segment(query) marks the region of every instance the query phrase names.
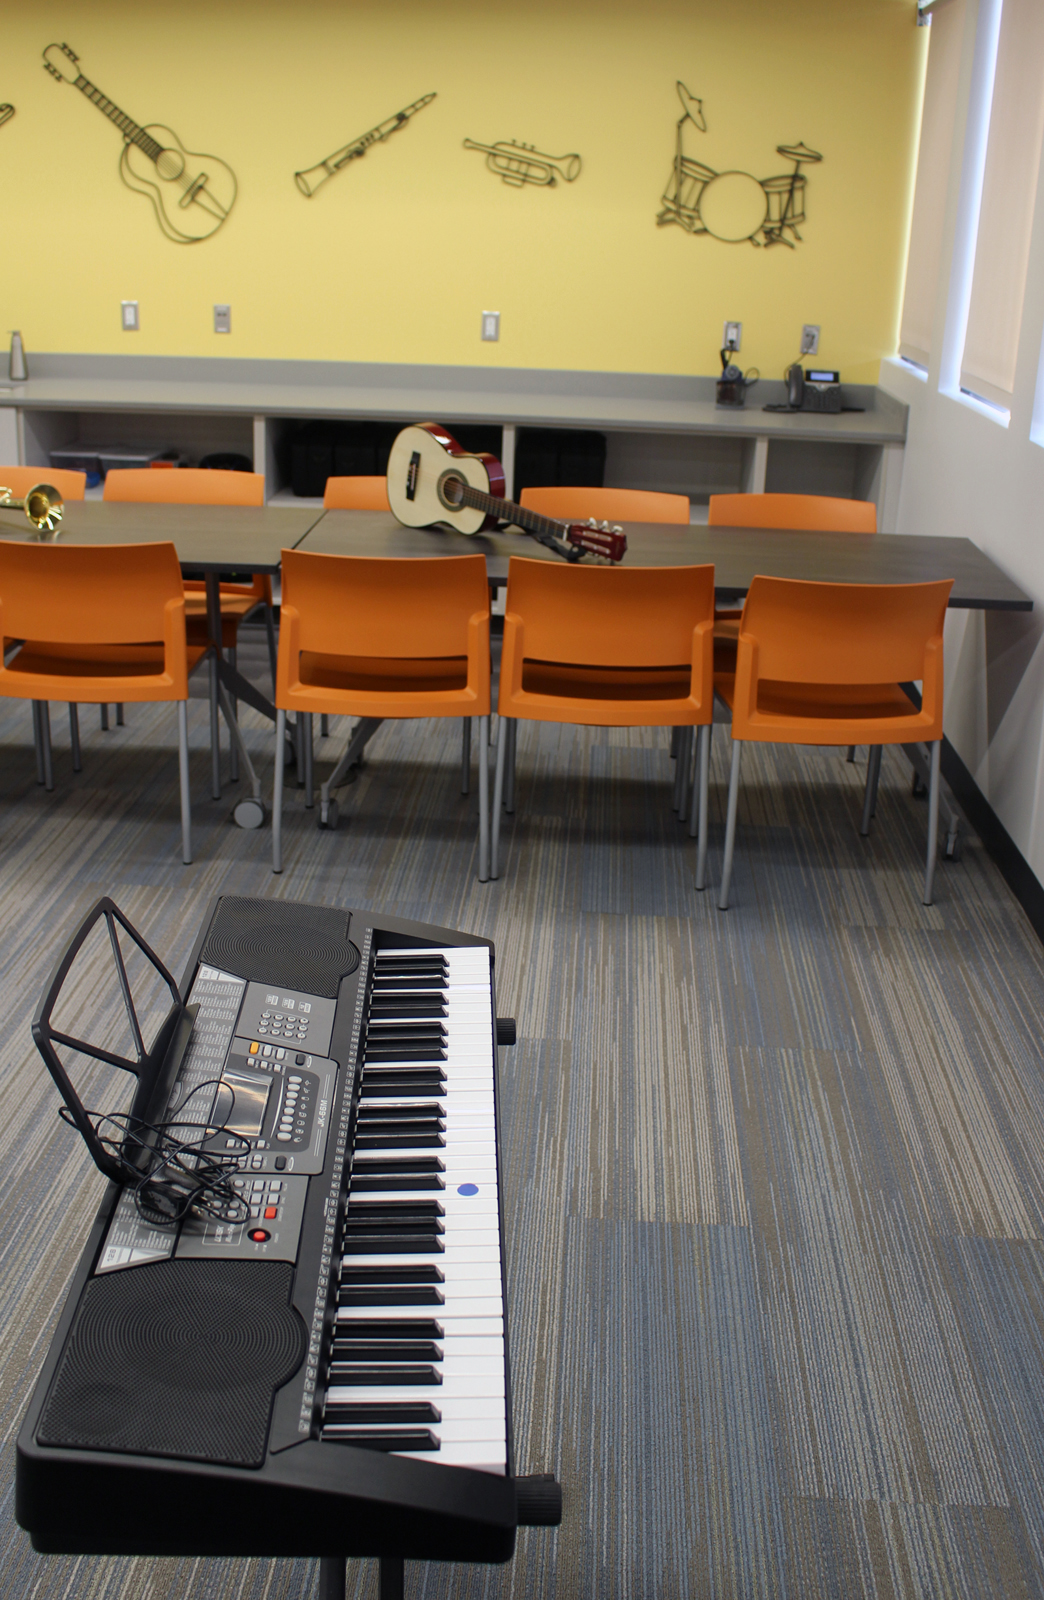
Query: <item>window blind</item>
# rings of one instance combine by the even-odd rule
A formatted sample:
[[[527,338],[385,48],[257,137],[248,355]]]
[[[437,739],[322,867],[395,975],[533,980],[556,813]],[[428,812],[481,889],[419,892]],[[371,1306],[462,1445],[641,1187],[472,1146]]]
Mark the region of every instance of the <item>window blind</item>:
[[[1044,124],[1044,3],[1040,0],[1003,0],[998,50],[969,313],[961,370],[961,386],[999,405],[1011,406]]]
[[[944,214],[952,154],[965,17],[965,0],[943,0],[932,13],[909,249],[900,332],[900,353],[927,367],[929,361],[943,250]]]

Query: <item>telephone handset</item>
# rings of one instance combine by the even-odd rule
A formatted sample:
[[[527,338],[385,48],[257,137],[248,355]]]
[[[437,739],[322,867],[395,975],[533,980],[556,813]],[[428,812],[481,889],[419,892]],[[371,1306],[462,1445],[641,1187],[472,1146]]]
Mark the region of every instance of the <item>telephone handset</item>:
[[[795,362],[788,367],[785,374],[787,386],[787,405],[789,409],[799,410],[803,407],[805,382],[803,370],[800,362]]]

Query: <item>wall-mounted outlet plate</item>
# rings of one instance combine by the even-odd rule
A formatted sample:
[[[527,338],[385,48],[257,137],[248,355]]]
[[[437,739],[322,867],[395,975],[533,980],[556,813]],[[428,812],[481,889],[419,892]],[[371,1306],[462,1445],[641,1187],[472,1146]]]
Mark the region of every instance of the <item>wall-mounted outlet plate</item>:
[[[724,322],[722,348],[737,352],[741,349],[742,335],[742,322]]]
[[[139,304],[137,300],[123,300],[121,304],[121,323],[123,331],[139,331]]]
[[[500,313],[492,311],[483,311],[481,325],[481,340],[494,342],[499,340]]]
[[[820,326],[805,324],[802,329],[800,353],[804,355],[814,355],[818,353],[820,333]]]
[[[229,334],[231,330],[231,309],[229,304],[215,304],[213,308],[214,322],[214,332],[218,334]]]

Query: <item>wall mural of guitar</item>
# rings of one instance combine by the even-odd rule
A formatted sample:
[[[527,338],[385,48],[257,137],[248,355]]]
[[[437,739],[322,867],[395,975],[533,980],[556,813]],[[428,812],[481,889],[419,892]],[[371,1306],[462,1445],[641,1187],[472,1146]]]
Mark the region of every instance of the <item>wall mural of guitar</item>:
[[[503,523],[516,525],[571,563],[590,553],[613,563],[621,561],[628,545],[621,528],[591,519],[585,523],[569,524],[553,520],[502,498],[505,481],[502,464],[490,453],[467,453],[445,428],[431,421],[405,428],[396,438],[389,454],[386,483],[391,512],[407,527],[426,527],[443,524],[469,536]]]
[[[227,164],[216,157],[187,151],[171,128],[158,124],[138,125],[102,93],[80,72],[77,55],[65,44],[50,44],[43,52],[45,69],[56,79],[80,89],[119,129],[125,141],[119,164],[120,175],[127,186],[151,199],[161,229],[172,241],[189,244],[210,237],[226,220],[236,199],[237,187],[235,176]]]

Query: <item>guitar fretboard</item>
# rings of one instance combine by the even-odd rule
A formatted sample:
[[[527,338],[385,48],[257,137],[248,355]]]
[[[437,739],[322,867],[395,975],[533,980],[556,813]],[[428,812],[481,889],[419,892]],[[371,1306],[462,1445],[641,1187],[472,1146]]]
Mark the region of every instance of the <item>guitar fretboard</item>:
[[[126,138],[134,143],[156,163],[163,151],[163,147],[149,135],[80,73],[75,80],[75,87],[79,88],[120,130]]]
[[[515,503],[489,495],[461,481],[463,488],[462,503],[504,521],[513,522],[530,532],[564,541],[565,526],[561,523],[542,516]]]

